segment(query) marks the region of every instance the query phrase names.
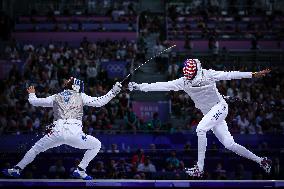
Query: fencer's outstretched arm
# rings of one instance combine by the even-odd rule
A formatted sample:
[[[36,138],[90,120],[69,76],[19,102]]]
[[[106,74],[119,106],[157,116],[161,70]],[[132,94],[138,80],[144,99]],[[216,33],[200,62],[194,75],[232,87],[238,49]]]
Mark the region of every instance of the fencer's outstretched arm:
[[[118,81],[113,87],[106,95],[99,97],[93,97],[89,96],[84,93],[81,93],[82,101],[83,99],[83,104],[87,106],[98,107],[104,106],[106,104],[111,100],[120,92],[122,86]]]
[[[214,80],[218,81],[221,80],[227,80],[238,79],[247,78],[258,77],[262,77],[269,73],[271,71],[268,69],[257,72],[249,72],[231,71],[221,71],[209,70],[210,73]]]
[[[146,83],[138,84],[134,82],[130,82],[128,86],[128,87],[130,91],[134,90],[138,90],[146,92],[151,91],[172,91],[170,90],[176,91],[183,90],[184,88],[184,82],[183,78],[180,78],[172,81],[164,82],[149,83],[151,84]]]
[[[37,95],[36,97],[34,86],[30,86],[27,90],[29,94],[29,98],[28,99],[29,103],[33,105],[33,106],[48,107],[53,107],[54,96],[53,95],[45,98],[37,98]]]
[[[81,94],[82,100],[83,100],[83,104],[87,106],[97,107],[101,107],[108,103],[111,99],[115,97],[115,93],[114,95],[111,90],[107,93],[108,94],[98,97],[93,97],[89,96],[84,93]]]
[[[237,79],[248,78],[252,78],[252,72],[247,72],[231,71],[221,71],[209,70],[211,75],[212,75],[213,79],[217,81],[222,80],[228,80]]]

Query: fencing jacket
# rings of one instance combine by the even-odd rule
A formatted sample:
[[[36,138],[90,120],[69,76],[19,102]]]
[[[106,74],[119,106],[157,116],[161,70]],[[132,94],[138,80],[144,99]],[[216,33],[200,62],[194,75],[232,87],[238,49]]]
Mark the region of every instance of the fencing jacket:
[[[252,78],[252,72],[246,72],[232,71],[228,72],[202,69],[200,66],[198,72],[196,76],[193,80],[189,80],[184,77],[171,81],[167,82],[158,82],[149,84],[147,83],[138,84],[138,89],[145,92],[152,91],[171,91],[169,90],[177,91],[182,90],[186,92],[191,98],[194,101],[196,108],[200,109],[204,115],[205,114],[208,113],[213,106],[221,102],[226,103],[224,99],[217,89],[216,85],[216,81],[225,80],[237,79],[246,78]]]
[[[36,93],[33,93],[29,94],[29,98],[28,99],[30,103],[34,106],[49,107],[53,107],[54,121],[56,121],[60,119],[71,119],[82,120],[83,112],[83,106],[86,105],[86,106],[99,107],[103,106],[109,102],[115,95],[110,90],[106,95],[99,97],[93,97],[89,96],[84,93],[79,93],[73,90],[64,90],[63,92],[50,96],[46,98],[37,98],[35,94]]]

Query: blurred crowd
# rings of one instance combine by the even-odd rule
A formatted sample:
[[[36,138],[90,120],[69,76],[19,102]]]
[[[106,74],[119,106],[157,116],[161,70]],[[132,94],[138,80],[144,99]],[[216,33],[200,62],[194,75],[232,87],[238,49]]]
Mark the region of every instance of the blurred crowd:
[[[82,0],[84,1],[78,0],[72,0],[67,4],[64,2],[59,2],[49,1],[43,2],[35,6],[31,6],[30,11],[26,16],[47,16],[49,19],[49,21],[56,21],[55,16],[60,15],[64,16],[77,15],[90,15],[111,16],[114,21],[120,17],[124,15],[132,16],[137,14],[137,6],[138,2],[135,0],[124,1],[122,0]]]
[[[1,54],[1,59],[9,60],[13,65],[6,79],[0,81],[0,136],[6,134],[20,135],[25,134],[44,134],[47,126],[53,122],[52,108],[39,108],[31,106],[28,102],[28,94],[25,89],[31,85],[35,85],[37,97],[46,97],[62,90],[63,80],[73,76],[85,81],[85,93],[91,96],[98,97],[107,93],[119,78],[110,78],[107,71],[102,66],[106,61],[127,61],[127,73],[131,73],[134,67],[144,62],[147,56],[156,54],[171,46],[166,40],[166,19],[164,15],[156,14],[146,10],[139,14],[139,36],[136,41],[122,40],[118,41],[102,40],[91,42],[85,37],[79,46],[75,48],[66,43],[50,43],[46,45],[20,44],[14,39],[9,43]],[[283,67],[271,67],[272,71],[267,77],[259,79],[247,79],[217,82],[217,86],[221,94],[225,95],[229,106],[229,113],[226,120],[230,130],[234,134],[284,134],[284,88]],[[146,122],[140,119],[132,109],[132,97],[129,91],[123,89],[120,94],[103,107],[99,108],[84,107],[83,126],[84,132],[91,135],[101,133],[114,134],[128,132],[148,132],[158,136],[159,132],[176,133],[190,132],[195,133],[196,126],[203,116],[186,93],[182,92],[171,92],[165,93],[171,103],[171,117],[175,122],[164,123],[160,119],[158,112],[154,113],[151,119]],[[102,148],[95,160],[91,162],[88,172],[97,179],[190,179],[184,172],[184,167],[192,167],[195,163],[196,151],[189,143],[185,143],[182,152],[168,151],[151,144],[145,153],[141,148],[135,152],[127,145],[120,149],[116,143],[106,148],[102,143]],[[191,1],[188,6],[169,5],[167,15],[173,23],[173,32],[177,37],[184,36],[184,47],[188,50],[194,50],[194,41],[191,37],[191,25],[180,26],[179,18],[190,14],[199,16],[197,26],[202,32],[202,38],[208,39],[208,46],[214,56],[211,61],[202,61],[204,68],[223,70],[259,71],[259,65],[237,67],[230,65],[224,65],[216,60],[220,59],[218,33],[225,26],[219,25],[214,28],[208,27],[208,19],[220,16],[224,7],[228,7],[227,14],[232,16],[235,23],[240,22],[241,16],[236,1],[199,0]],[[243,158],[236,160],[237,155],[230,153],[214,144],[208,147],[208,156],[206,166],[205,179],[284,179],[283,169],[280,163],[283,159],[280,150],[270,150],[267,142],[263,141],[256,150],[259,154],[271,153],[274,165],[270,176],[265,175],[257,165]],[[80,159],[74,159],[75,153],[68,153],[51,157],[48,151],[41,156],[48,163],[33,162],[23,173],[23,178],[69,178],[74,169],[78,166]],[[264,37],[263,31],[273,30],[274,36],[280,41],[283,37],[283,22],[276,31],[273,25],[275,14],[266,15],[260,6],[254,5],[264,1],[256,1],[246,0],[243,9],[245,15],[263,17],[264,21],[260,24],[248,23],[246,30],[253,31],[240,36],[251,38],[251,49],[258,49],[258,40]],[[114,22],[126,21],[124,15],[128,15],[130,21],[138,15],[136,1],[95,1],[89,1],[89,6],[97,10],[99,15],[110,16]],[[155,58],[155,68],[158,73],[164,75],[169,81],[182,77],[182,63],[178,53],[171,52]],[[0,37],[7,41],[12,23],[8,17],[0,13]],[[1,167],[11,167],[10,161],[16,159],[17,154],[2,153]],[[147,36],[156,32],[160,35],[152,47],[147,46]],[[45,14],[50,21],[57,23],[55,11],[51,6]],[[68,16],[75,14],[67,8],[60,14]],[[233,30],[239,35],[241,29],[237,23]],[[30,15],[39,15],[42,11],[32,10]],[[88,8],[82,15],[92,14]],[[273,9],[273,1],[266,1]],[[276,10],[272,13],[278,14]],[[100,31],[104,30],[103,26]]]
[[[93,96],[105,95],[117,79],[110,79],[106,70],[102,69],[103,62],[114,60],[123,60],[128,62],[128,72],[135,66],[145,59],[145,46],[139,42],[119,41],[99,41],[91,44],[85,37],[79,48],[71,48],[68,44],[56,45],[51,43],[47,46],[40,45],[36,47],[30,44],[21,46],[16,41],[12,41],[10,45],[5,48],[5,57],[15,63],[9,74],[7,80],[1,80],[1,86],[0,98],[2,103],[0,107],[0,132],[17,134],[33,132],[42,132],[52,121],[52,109],[32,107],[28,102],[26,88],[30,85],[35,85],[38,97],[45,97],[60,91],[63,80],[72,76],[84,80],[86,84],[86,94]],[[282,92],[284,82],[281,69],[275,68],[267,77],[260,79],[248,79],[217,82],[220,93],[229,97],[229,112],[227,119],[231,132],[245,134],[283,133],[284,123],[284,97]],[[183,92],[171,92],[167,93],[172,105],[172,117],[186,120],[186,125],[180,125],[161,122],[158,112],[154,114],[152,119],[146,122],[140,119],[133,110],[131,104],[131,96],[127,90],[124,91],[102,108],[85,108],[85,114],[83,118],[84,131],[89,134],[100,132],[113,133],[123,131],[139,132],[144,131],[165,131],[172,132],[193,131],[203,116],[199,110],[195,108],[191,99]],[[176,56],[166,54],[155,59],[158,71],[167,75],[169,81],[182,76],[182,65],[176,61]],[[157,42],[153,49],[158,52],[168,47],[167,42]],[[249,69],[245,67],[233,69],[244,71],[255,71],[256,68]],[[15,64],[21,60],[25,60],[21,69]],[[207,62],[203,62],[204,67],[208,66]],[[209,67],[215,69],[214,65]],[[230,70],[230,66],[225,69]]]
[[[169,8],[176,7],[176,9],[169,9],[171,10],[171,14],[176,15],[176,14],[185,16],[191,14],[197,14],[201,12],[206,12],[212,16],[222,14],[223,11],[227,12],[227,14],[234,16],[240,13],[238,12],[243,10],[243,14],[251,16],[259,15],[267,13],[265,12],[267,11],[280,12],[281,8],[276,6],[282,3],[280,2],[282,1],[271,1],[261,0],[257,1],[247,0],[236,1],[232,0],[195,0],[197,1],[181,2],[177,3],[173,1],[169,1]]]
[[[27,100],[27,96],[26,88],[30,85],[35,85],[37,97],[46,97],[62,90],[63,80],[73,76],[86,82],[85,93],[94,97],[104,95],[111,89],[117,78],[112,79],[108,77],[108,72],[101,66],[104,62],[120,60],[128,62],[127,67],[129,73],[135,58],[136,63],[143,60],[143,54],[137,52],[138,48],[136,42],[130,42],[125,40],[119,41],[99,41],[95,43],[90,42],[85,37],[78,48],[73,48],[66,44],[50,44],[46,46],[41,45],[37,46],[30,44],[20,45],[14,39],[5,50],[5,57],[15,64],[10,71],[7,79],[0,81],[1,92],[0,93],[1,104],[0,119],[0,131],[6,133],[16,133],[42,131],[44,127],[52,122],[52,109],[48,108],[37,108],[30,105]],[[116,119],[125,120],[126,123],[131,113],[128,91],[124,91],[115,98],[107,105],[101,108],[86,108],[84,119],[84,130],[90,134],[95,130],[110,130]],[[122,125],[117,126],[123,128],[126,124],[122,120]],[[18,65],[23,61],[21,66]]]
[[[88,168],[88,173],[96,179],[136,179],[140,180],[151,179],[159,179],[163,180],[168,179],[182,180],[189,179],[194,179],[186,175],[184,171],[185,167],[193,166],[196,162],[193,157],[197,150],[190,149],[190,145],[186,144],[183,150],[179,151],[173,150],[163,150],[163,151],[156,149],[155,145],[152,143],[149,149],[145,153],[143,149],[139,149],[134,152],[128,152],[116,150],[114,151],[111,150],[105,151],[103,155],[99,154],[94,161],[91,162]],[[274,165],[269,176],[260,169],[259,165],[242,158],[238,159],[234,159],[235,154],[229,153],[223,149],[214,149],[213,145],[212,148],[208,148],[206,162],[206,168],[204,176],[204,179],[220,179],[224,180],[231,179],[241,180],[246,179],[260,180],[265,179],[283,179],[284,173],[278,156],[273,158]],[[69,154],[64,154],[64,156],[57,155],[51,159],[47,158],[51,156],[48,154],[43,154],[41,159],[46,161],[45,165],[41,164],[40,161],[36,161],[25,169],[23,172],[23,179],[48,179],[61,179],[72,178],[72,173],[80,163],[80,158],[76,158],[77,154],[72,153],[72,159]],[[10,167],[11,165],[4,160],[2,167]],[[210,158],[216,154],[220,158]],[[266,149],[261,149],[264,151],[258,151],[258,153],[263,153]],[[235,164],[229,164],[232,160]],[[225,155],[227,158],[223,158]]]
[[[254,1],[247,2],[249,5],[242,8],[233,3],[238,1],[230,1],[229,4],[231,4],[229,10],[225,10],[221,7],[227,7],[227,5],[220,6],[218,1],[208,1],[204,5],[201,1],[193,3],[188,3],[183,5],[173,4],[169,4],[167,11],[168,19],[167,25],[168,35],[168,39],[174,39],[185,40],[185,45],[183,46],[187,49],[193,49],[194,44],[192,39],[208,39],[212,45],[218,45],[218,39],[247,39],[251,40],[251,49],[259,49],[258,41],[265,39],[276,39],[280,41],[283,40],[283,36],[284,26],[282,21],[281,21],[283,13],[280,11],[273,11],[269,14],[265,13],[266,8],[257,8],[257,6],[253,6]],[[187,15],[196,16],[196,19],[189,21],[187,19]],[[249,8],[253,10],[245,10]],[[221,1],[227,4],[228,2]],[[280,43],[278,45],[280,49]]]
[[[72,76],[84,80],[86,84],[86,94],[93,96],[100,96],[106,94],[118,79],[109,77],[107,71],[102,68],[102,64],[107,61],[120,60],[128,62],[127,67],[128,74],[136,66],[145,61],[146,56],[156,54],[171,46],[166,40],[166,20],[164,16],[145,10],[140,13],[139,20],[139,36],[136,42],[124,40],[118,41],[102,40],[95,42],[90,42],[87,38],[83,39],[78,48],[70,47],[67,43],[49,43],[48,45],[20,44],[13,40],[5,48],[4,53],[1,53],[1,58],[11,61],[14,65],[10,71],[7,79],[0,81],[0,97],[1,101],[0,110],[0,133],[9,133],[18,134],[44,131],[46,126],[52,122],[52,110],[45,108],[37,108],[30,105],[27,100],[26,88],[30,85],[35,85],[38,97],[45,97],[60,91],[63,80]],[[284,128],[283,111],[284,98],[282,93],[284,80],[280,70],[276,67],[269,76],[261,79],[230,81],[219,82],[218,87],[221,93],[229,97],[230,111],[227,119],[230,129],[235,133],[263,134],[267,132],[282,133]],[[145,122],[139,119],[131,106],[131,96],[127,90],[124,91],[102,108],[84,108],[85,113],[83,119],[84,131],[89,134],[94,134],[98,132],[105,132],[110,133],[124,131],[136,132],[141,131],[166,131],[170,132],[193,131],[202,117],[201,112],[195,108],[190,98],[183,92],[171,92],[167,93],[172,105],[172,117],[187,120],[185,125],[162,123],[158,113],[153,114],[152,120]],[[219,56],[218,28],[210,29],[207,24],[208,20],[221,14],[221,10],[228,6],[227,12],[232,14],[236,23],[240,20],[239,12],[229,9],[236,7],[233,1],[195,1],[186,6],[181,6],[177,4],[168,4],[166,13],[174,24],[179,24],[179,17],[187,15],[198,15],[200,19],[197,25],[203,32],[203,37],[208,38],[208,46],[215,58]],[[165,75],[169,81],[182,76],[182,65],[178,61],[178,56],[174,53],[165,53],[155,58],[156,71]],[[252,38],[252,49],[258,49],[257,42],[261,35],[261,30],[272,30],[271,25],[275,18],[276,10],[270,15],[264,15],[262,10],[246,10],[245,15],[251,15],[263,16],[266,21],[260,26],[251,23],[247,26],[247,30],[253,30],[257,36]],[[115,6],[116,1],[111,1],[111,6],[105,6],[104,11],[109,9],[103,15],[112,16],[113,21],[119,21],[122,17],[118,12],[122,10],[130,17],[138,15],[135,6],[135,2],[120,2]],[[185,42],[185,49],[194,49],[194,45],[189,35],[191,28],[187,24],[184,29],[186,37]],[[148,34],[159,33],[159,37],[152,47],[147,46]],[[56,23],[54,11],[51,6],[46,15]],[[250,71],[255,71],[259,69],[236,68],[233,70]],[[32,10],[31,15],[39,15],[38,10]],[[74,15],[65,9],[63,15]],[[219,64],[217,70],[224,70],[224,66]],[[98,6],[102,6],[101,1],[94,1]],[[253,7],[254,1],[245,1]],[[207,68],[214,68],[218,65],[211,65]],[[202,61],[206,67],[208,62]],[[229,71],[231,67],[226,67]]]
[[[187,1],[189,2],[184,1],[180,2],[168,1],[168,8],[169,12],[173,17],[191,15],[197,15],[201,13],[210,14],[207,16],[213,16],[222,14],[226,14],[230,15],[235,16],[243,12],[242,14],[250,16],[262,15],[266,13],[266,11],[271,11],[277,13],[281,12],[281,7],[277,7],[277,5],[281,5],[281,1],[271,1],[261,0],[257,1],[249,0],[243,0],[239,1],[231,0],[198,0],[194,1]]]

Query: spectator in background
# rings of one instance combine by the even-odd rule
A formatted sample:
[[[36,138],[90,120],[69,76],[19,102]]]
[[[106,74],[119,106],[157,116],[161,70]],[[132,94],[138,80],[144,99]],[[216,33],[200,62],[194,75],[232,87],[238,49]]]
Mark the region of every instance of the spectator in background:
[[[126,178],[126,174],[131,171],[131,167],[126,161],[124,158],[121,158],[116,165],[116,169],[118,173],[118,177],[122,179],[122,178]]]
[[[90,86],[94,86],[96,77],[97,77],[98,73],[97,69],[98,71],[98,69],[97,65],[95,61],[91,61],[88,67],[87,68],[87,73],[88,83]]]
[[[138,169],[138,164],[136,163],[132,164],[131,165],[131,169],[130,174],[132,175],[136,175],[138,172],[137,167]]]
[[[120,44],[116,53],[116,59],[118,60],[120,60],[123,59],[121,60],[125,59],[126,53],[127,53],[126,49],[126,45],[124,44]]]
[[[194,44],[188,34],[187,36],[186,34],[184,46],[185,49],[190,51],[194,48]]]
[[[168,69],[168,80],[172,80],[176,79],[178,74],[179,68],[179,66],[173,61],[172,61],[169,66]]]
[[[150,157],[148,156],[146,156],[144,162],[145,163],[140,163],[138,166],[138,172],[156,172],[156,168],[155,165],[152,164],[150,160]]]
[[[137,40],[137,59],[139,60],[141,59],[144,63],[145,57],[146,59],[145,54],[146,54],[148,49],[147,50],[147,45],[145,37],[142,33],[141,36],[140,34]]]
[[[91,171],[91,172],[95,177],[96,178],[105,178],[106,172],[105,168],[104,167],[104,163],[101,161],[97,161],[99,162],[96,162],[95,166]]]
[[[215,178],[215,179],[220,180],[225,180],[227,178],[226,174],[226,170],[224,170],[222,164],[219,162],[216,167],[215,172],[214,170]]]
[[[146,178],[146,177],[145,173],[141,172],[142,173],[137,173],[139,174],[134,175],[134,179],[136,179],[145,180]]]
[[[227,91],[226,95],[232,97],[234,97],[234,92],[233,88],[229,85],[227,89]]]
[[[156,68],[158,72],[164,72],[164,69],[165,63],[163,58],[161,54],[159,57],[158,55],[155,59],[156,64]],[[164,45],[158,40],[157,40],[156,44],[153,49],[153,55],[156,55],[157,54],[165,49],[166,49]]]
[[[214,59],[215,61],[219,53],[219,41],[215,38],[213,42],[213,54],[215,59]]]
[[[154,154],[157,153],[156,145],[152,143],[151,145],[150,143],[150,147],[149,152]]]
[[[238,126],[240,129],[240,134],[246,134],[248,130],[249,125],[249,121],[248,120],[245,112],[242,112],[241,115],[240,114],[237,118],[237,122]]]
[[[178,93],[174,92],[173,93],[171,90],[170,95],[172,106],[172,110],[174,115],[178,117],[182,115],[181,114],[182,105],[179,98],[178,97]]]
[[[15,78],[17,80],[21,79],[20,78],[20,72],[17,65],[14,63],[12,66],[11,70],[9,72],[9,79]]]
[[[132,161],[132,165],[137,165],[141,163],[144,163],[145,157],[143,149],[138,149],[134,155],[133,155],[132,159],[131,163]]]
[[[92,124],[94,124],[95,123],[97,118],[95,114],[93,109],[89,108],[87,115],[84,115],[83,117],[83,121],[87,121],[87,120]]]
[[[108,83],[109,81],[109,79],[107,71],[103,69],[101,69],[98,74],[97,77],[98,80],[103,83]]]
[[[135,113],[136,112],[133,112],[132,108],[129,108],[126,112],[125,116],[124,117],[126,128],[128,130],[130,130],[134,132],[135,134],[136,132],[136,131],[139,127],[139,122]]]
[[[114,123],[115,120],[118,116],[118,108],[119,110],[118,105],[118,101],[119,103],[118,99],[112,99],[108,104],[106,107],[107,107],[108,113],[111,123]]]
[[[162,130],[162,124],[160,118],[159,120],[159,116],[158,112],[155,112],[153,115],[153,119],[146,125],[148,125],[147,129],[154,130],[154,131],[158,131]]]
[[[211,52],[215,57],[214,56],[214,60],[216,60],[216,58],[219,52],[219,43],[217,39],[216,38],[215,34],[213,33],[211,33],[209,39],[208,43],[208,47]]]
[[[121,118],[123,119],[129,107],[129,105],[130,95],[128,93],[124,92],[125,93],[122,93],[118,95],[119,101],[119,112],[118,112]]]
[[[169,164],[174,168],[178,168],[179,166],[180,161],[176,156],[176,151],[172,150],[170,155],[171,156],[166,159],[166,162],[169,166]]]
[[[96,123],[95,121],[94,130],[92,131],[97,132],[98,132],[102,130],[103,128],[103,121],[101,119],[97,119]],[[92,127],[89,123],[88,125],[86,121],[84,127],[90,126],[92,129]]]
[[[117,148],[117,144],[113,143],[112,145],[111,143],[111,149],[107,150],[108,153],[119,153],[119,149]]]
[[[115,160],[112,159],[108,165],[107,172],[107,174],[106,178],[110,178],[113,179],[117,178],[117,162],[116,164]]]

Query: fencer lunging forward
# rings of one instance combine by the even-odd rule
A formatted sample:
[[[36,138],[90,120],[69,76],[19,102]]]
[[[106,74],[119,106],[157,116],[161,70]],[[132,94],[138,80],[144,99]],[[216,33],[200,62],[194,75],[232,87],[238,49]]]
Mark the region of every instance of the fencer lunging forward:
[[[113,87],[106,95],[99,97],[92,97],[87,95],[83,92],[84,86],[83,82],[75,78],[71,78],[65,81],[63,92],[44,98],[37,98],[35,94],[35,88],[32,86],[27,89],[29,96],[28,100],[33,106],[48,107],[53,107],[53,112],[54,120],[53,124],[54,126],[51,131],[38,141],[35,144],[25,155],[21,161],[12,169],[4,169],[3,173],[9,176],[19,177],[22,169],[24,169],[27,165],[33,161],[38,154],[51,148],[59,146],[63,144],[69,145],[76,148],[82,149],[86,149],[84,156],[78,167],[73,171],[73,176],[77,178],[81,178],[85,180],[89,180],[93,177],[86,175],[86,168],[91,160],[97,155],[101,147],[101,143],[99,140],[92,136],[84,134],[82,130],[82,126],[83,106],[101,107],[106,104],[120,92],[121,88],[121,84],[117,82]]]
[[[262,158],[257,156],[242,146],[236,143],[228,130],[228,127],[225,119],[228,113],[228,105],[216,87],[216,81],[246,78],[259,77],[265,76],[271,70],[265,70],[258,72],[244,72],[234,71],[228,72],[202,69],[201,62],[197,59],[187,59],[184,64],[183,72],[184,76],[178,79],[172,81],[151,83],[152,84],[145,83],[139,84],[132,82],[128,85],[129,90],[138,90],[146,92],[151,91],[169,91],[171,90],[176,91],[183,90],[189,95],[194,102],[196,107],[201,110],[204,116],[198,125],[196,130],[198,137],[198,160],[197,165],[190,169],[186,169],[186,172],[191,176],[201,177],[203,173],[204,162],[207,143],[206,132],[212,129],[218,139],[225,147],[241,156],[245,157],[259,163],[262,168],[267,172],[270,172],[272,161],[265,157]]]

